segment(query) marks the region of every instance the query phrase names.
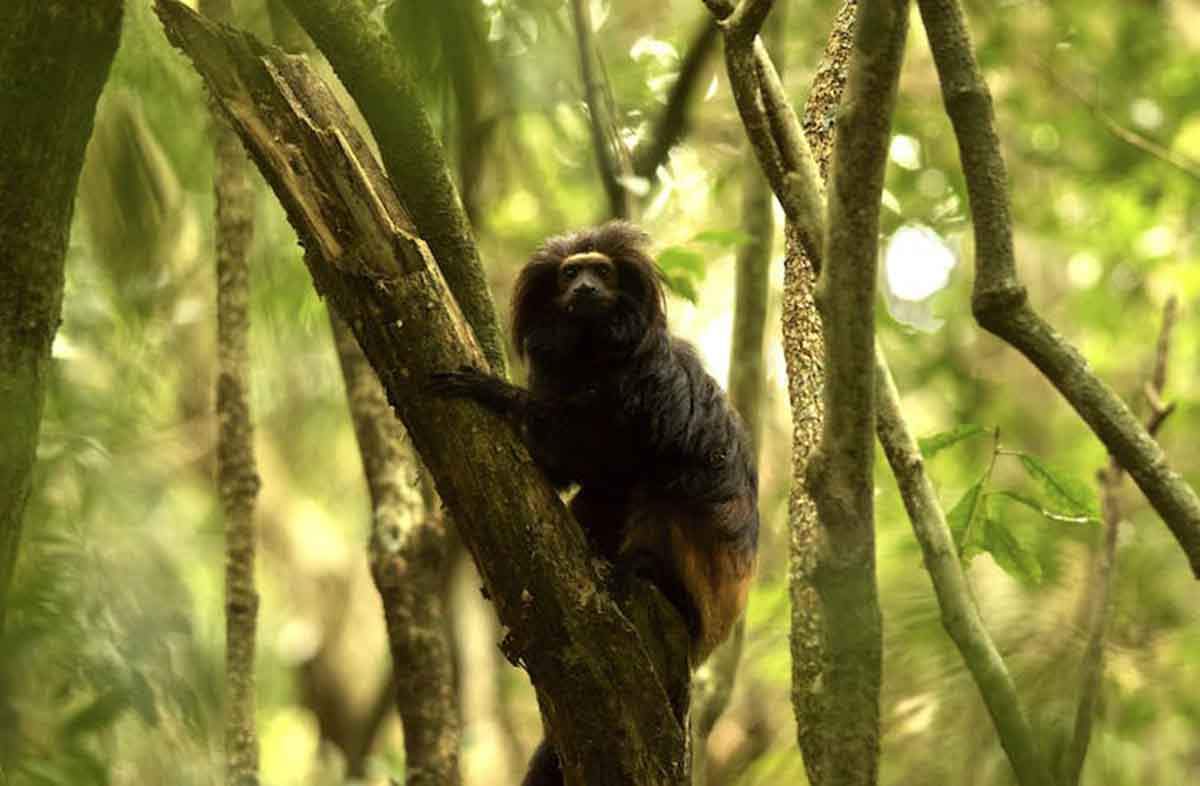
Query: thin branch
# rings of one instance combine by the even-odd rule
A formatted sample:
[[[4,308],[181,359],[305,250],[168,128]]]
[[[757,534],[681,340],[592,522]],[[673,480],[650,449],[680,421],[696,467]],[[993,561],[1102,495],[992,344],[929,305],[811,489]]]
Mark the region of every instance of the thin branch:
[[[644,178],[653,178],[659,167],[665,164],[670,151],[687,132],[690,106],[701,84],[700,78],[705,72],[705,66],[720,37],[720,29],[714,20],[706,18],[688,48],[681,62],[679,72],[667,99],[650,132],[637,147],[632,155],[634,175]]]
[[[1122,400],[1090,370],[1084,357],[1030,306],[1026,289],[1018,279],[1014,257],[1007,174],[996,130],[990,93],[975,60],[962,7],[957,0],[918,0],[941,82],[944,101],[957,138],[974,221],[977,260],[972,306],[978,323],[1023,353],[1054,385],[1131,476],[1175,536],[1195,576],[1200,579],[1200,500],[1191,486],[1171,468],[1164,453]]]
[[[1091,586],[1092,599],[1088,639],[1081,664],[1079,697],[1072,739],[1063,754],[1060,780],[1063,786],[1075,786],[1079,783],[1091,738],[1093,722],[1098,704],[1104,669],[1104,648],[1112,612],[1116,550],[1121,518],[1119,494],[1123,473],[1119,463],[1111,455],[1107,467],[1099,472],[1102,495],[1102,510],[1105,535],[1102,550],[1096,559]],[[1147,399],[1151,409],[1146,418],[1146,429],[1152,436],[1174,409],[1174,404],[1164,404],[1161,398],[1165,389],[1171,338],[1176,318],[1177,300],[1173,295],[1164,306],[1162,324],[1157,343],[1153,370],[1147,383]]]
[[[588,0],[570,0],[576,36],[576,41],[594,150],[600,177],[609,201],[609,214],[617,218],[627,218],[630,214],[629,193],[622,181],[629,173],[627,157],[623,154],[624,148],[615,125],[607,95],[607,80],[597,73],[598,55],[592,33],[592,25]]]
[[[899,405],[899,395],[881,352],[877,357],[876,375],[879,439],[893,472],[938,599],[943,626],[958,648],[978,687],[1019,783],[1023,786],[1053,786],[1053,782],[1031,726],[1022,708],[1012,679],[973,602],[959,556],[935,491],[925,471],[920,451],[904,420]]]
[[[249,272],[247,258],[253,230],[254,194],[248,176],[248,162],[235,133],[213,104],[216,278],[217,282],[217,451],[219,495],[225,522],[226,692],[225,736],[228,786],[245,786],[259,782],[259,742],[257,737],[255,659],[259,599],[255,582],[257,532],[254,521],[255,504],[260,484],[253,449],[253,433],[248,398],[249,356]],[[199,10],[215,20],[228,22],[233,15],[229,0],[202,0]]]
[[[1038,64],[1040,68],[1058,88],[1066,92],[1091,112],[1113,136],[1131,146],[1165,163],[1191,178],[1200,181],[1200,162],[1175,152],[1147,137],[1121,124],[1095,100],[1057,74],[1052,65],[1043,62]]]

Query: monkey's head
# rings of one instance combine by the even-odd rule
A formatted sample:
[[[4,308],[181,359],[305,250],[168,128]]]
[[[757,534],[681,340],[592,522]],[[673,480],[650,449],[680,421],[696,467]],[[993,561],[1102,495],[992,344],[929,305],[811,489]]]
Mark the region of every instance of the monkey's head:
[[[586,319],[602,316],[612,308],[619,294],[616,264],[606,254],[595,251],[585,251],[568,256],[560,262],[557,268],[557,286],[556,301],[561,310],[578,318]]]
[[[512,308],[513,338],[518,352],[522,357],[539,349],[570,351],[564,344],[583,331],[606,338],[612,351],[634,351],[650,335],[665,330],[664,295],[658,270],[644,250],[648,237],[638,228],[628,222],[610,222],[596,228],[547,239],[523,269],[516,284]]]

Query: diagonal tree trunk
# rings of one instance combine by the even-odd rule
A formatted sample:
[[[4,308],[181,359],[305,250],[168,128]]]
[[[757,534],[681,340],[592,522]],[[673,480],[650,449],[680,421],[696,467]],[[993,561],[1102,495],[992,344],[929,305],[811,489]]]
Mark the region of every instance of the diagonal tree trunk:
[[[189,54],[283,204],[307,251],[305,259],[316,286],[352,329],[448,505],[508,633],[502,646],[509,659],[527,668],[551,726],[568,784],[685,784],[688,779],[687,737],[668,697],[686,695],[688,637],[682,620],[666,599],[646,584],[635,585],[619,607],[603,587],[582,533],[536,468],[511,426],[468,402],[442,400],[428,395],[424,383],[432,373],[465,365],[484,367],[484,358],[432,257],[367,146],[332,97],[302,61],[268,50],[249,36],[214,27],[174,0],[158,0],[156,8],[172,41]]]

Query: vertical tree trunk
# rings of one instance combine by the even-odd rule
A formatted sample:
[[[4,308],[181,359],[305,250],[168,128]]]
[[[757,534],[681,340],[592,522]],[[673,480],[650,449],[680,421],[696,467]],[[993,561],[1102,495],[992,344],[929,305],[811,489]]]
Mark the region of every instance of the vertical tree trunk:
[[[891,125],[908,26],[908,0],[860,0],[845,95],[837,118],[830,181],[823,263],[815,294],[825,339],[824,420],[821,440],[807,467],[806,482],[818,512],[825,541],[815,573],[815,586],[825,621],[824,635],[830,663],[826,688],[829,696],[822,783],[870,786],[878,781],[879,735],[879,698],[882,662],[882,625],[875,572],[874,497],[875,387],[875,295],[880,205]]]
[[[7,0],[0,15],[0,135],[5,144],[0,160],[0,473],[0,626],[7,606],[7,593],[18,551],[51,364],[50,350],[60,319],[64,279],[64,260],[78,179],[87,141],[91,134],[96,103],[117,48],[122,16],[122,0],[94,0],[82,6],[73,0]]]
[[[443,622],[442,573],[446,566],[447,540],[445,522],[425,505],[418,486],[420,469],[399,420],[394,415],[381,385],[350,329],[331,312],[330,316],[373,510],[370,550],[372,574],[382,599],[393,666],[396,705],[403,721],[407,786],[456,786],[459,782],[459,721],[453,687],[452,660]]]
[[[817,273],[813,259],[805,252],[800,227],[789,221],[785,256],[782,331],[793,423],[792,460],[793,481],[789,499],[791,630],[793,712],[796,716],[799,747],[803,753],[810,780],[819,784],[824,776],[829,693],[825,690],[830,663],[824,632],[826,621],[816,592],[818,557],[825,545],[814,503],[804,483],[804,474],[821,433],[825,409],[821,394],[824,376],[824,339],[814,297]],[[822,178],[826,177],[832,150],[832,126],[827,120],[836,113],[844,90],[852,46],[857,0],[846,0],[836,18],[804,112],[803,127]]]

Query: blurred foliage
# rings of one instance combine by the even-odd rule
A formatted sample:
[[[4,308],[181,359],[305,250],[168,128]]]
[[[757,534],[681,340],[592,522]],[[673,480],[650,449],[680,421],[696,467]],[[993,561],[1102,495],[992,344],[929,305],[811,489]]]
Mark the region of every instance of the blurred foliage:
[[[221,783],[222,527],[213,492],[211,162],[206,95],[186,62],[166,44],[145,0],[130,0],[122,45],[99,115],[81,186],[67,269],[66,305],[10,623],[0,642],[0,781],[9,784]],[[1200,6],[1186,0],[1132,0],[1098,9],[1084,0],[968,2],[1008,158],[1021,269],[1036,303],[1111,385],[1138,405],[1167,295],[1183,302],[1166,395],[1180,405],[1160,436],[1176,468],[1200,483],[1200,446],[1188,437],[1200,427],[1200,333],[1191,307],[1200,289]],[[977,327],[969,314],[972,242],[956,148],[920,24],[915,22],[903,80],[884,210],[884,237],[907,225],[928,227],[959,261],[925,305],[938,317],[918,332],[880,312],[881,336],[946,510],[959,521],[975,594],[1048,750],[1061,749],[1072,722],[1093,562],[1102,538],[1091,520],[1103,449],[1035,369]],[[262,476],[262,617],[259,672],[265,785],[339,783],[339,757],[320,741],[304,681],[313,661],[334,650],[360,704],[386,671],[381,622],[362,561],[368,507],[326,319],[279,206],[260,182],[253,261],[253,403]],[[380,19],[404,46],[465,192],[498,301],[504,309],[515,270],[541,237],[604,218],[605,203],[595,174],[568,13],[560,0],[444,0],[440,2],[374,2]],[[1111,786],[1200,781],[1200,605],[1177,545],[1134,488],[1126,489],[1103,698],[1083,782]],[[878,561],[886,640],[882,783],[1010,784],[1012,777],[977,692],[947,636],[895,487],[879,462]],[[673,289],[671,324],[699,346],[718,379],[728,372],[738,183],[753,163],[716,57],[694,108],[693,131],[652,181],[637,184],[641,214]],[[789,705],[784,516],[790,435],[781,352],[772,337],[764,437],[762,567],[749,614],[746,652],[733,704],[710,739],[711,772],[724,784],[804,783]],[[473,784],[509,782],[541,730],[527,680],[496,657],[496,633],[475,591],[455,592],[465,692],[464,770]],[[650,129],[704,7],[698,2],[640,3],[593,0],[593,15],[625,142],[634,147]],[[786,82],[797,104],[804,99],[836,2],[802,2],[788,17]],[[404,771],[394,720],[379,740],[371,771],[375,782]],[[252,29],[269,34],[266,11],[247,3]],[[776,320],[781,270],[775,265],[771,319]]]

